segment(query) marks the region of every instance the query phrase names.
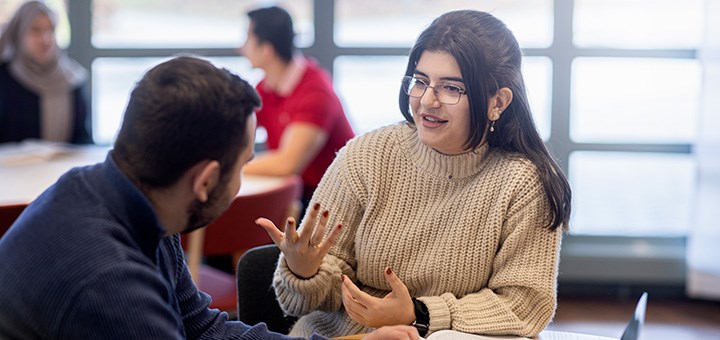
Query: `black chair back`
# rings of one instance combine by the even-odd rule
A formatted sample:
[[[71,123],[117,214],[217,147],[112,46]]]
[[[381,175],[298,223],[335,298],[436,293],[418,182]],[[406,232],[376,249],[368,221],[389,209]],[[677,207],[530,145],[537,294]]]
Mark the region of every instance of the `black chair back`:
[[[241,256],[237,266],[237,277],[238,307],[237,316],[240,321],[252,325],[262,322],[266,323],[269,330],[283,334],[287,334],[297,318],[292,316],[286,316],[278,304],[272,283],[274,273],[280,253],[279,248],[273,244],[251,248]]]

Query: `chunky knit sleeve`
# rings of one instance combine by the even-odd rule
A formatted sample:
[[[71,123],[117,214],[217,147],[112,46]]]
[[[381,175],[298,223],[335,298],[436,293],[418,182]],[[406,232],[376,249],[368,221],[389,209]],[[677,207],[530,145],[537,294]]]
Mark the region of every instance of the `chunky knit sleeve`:
[[[508,196],[507,211],[496,218],[503,218],[499,245],[492,264],[493,268],[487,286],[479,291],[460,297],[450,293],[445,293],[438,296],[426,296],[418,298],[428,306],[430,313],[430,331],[449,329],[478,334],[503,335],[512,334],[531,337],[537,335],[552,319],[556,306],[556,281],[562,228],[552,231],[547,228],[549,208],[541,183],[533,171],[525,174],[520,178],[506,184],[514,194]],[[534,167],[526,168],[525,171],[534,170]],[[464,280],[462,276],[456,280]]]
[[[345,147],[338,154],[335,160],[326,173],[315,192],[310,207],[316,203],[321,203],[321,210],[329,210],[330,216],[327,233],[338,224],[343,224],[343,229],[328,255],[324,259],[316,275],[308,279],[299,278],[290,271],[282,254],[275,273],[273,282],[278,300],[283,310],[290,315],[303,315],[315,310],[336,311],[340,310],[342,306],[340,282],[341,274],[345,274],[354,280],[355,276],[356,261],[353,254],[355,228],[361,218],[362,194],[357,179],[353,178],[356,169],[351,169],[355,161],[349,158],[349,153]],[[301,224],[302,229],[308,219],[304,219]]]

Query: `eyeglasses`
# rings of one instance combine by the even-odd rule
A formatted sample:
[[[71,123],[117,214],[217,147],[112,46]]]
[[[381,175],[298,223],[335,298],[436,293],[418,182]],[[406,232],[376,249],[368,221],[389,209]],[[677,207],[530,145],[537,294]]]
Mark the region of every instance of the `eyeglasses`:
[[[431,87],[428,80],[420,79],[410,76],[405,76],[402,80],[402,86],[404,93],[413,98],[421,98],[426,92],[428,88],[432,88],[437,100],[441,103],[451,105],[457,104],[462,96],[467,94],[466,90],[458,86],[447,83],[441,83]]]

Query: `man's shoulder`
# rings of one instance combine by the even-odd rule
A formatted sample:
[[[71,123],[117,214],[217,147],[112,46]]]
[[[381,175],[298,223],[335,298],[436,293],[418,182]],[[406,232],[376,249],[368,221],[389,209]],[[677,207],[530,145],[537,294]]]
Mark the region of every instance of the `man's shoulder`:
[[[21,270],[40,270],[57,271],[56,275],[62,276],[74,271],[86,271],[85,275],[94,270],[94,266],[100,267],[119,259],[128,258],[127,253],[138,248],[131,231],[124,225],[122,220],[113,214],[98,192],[94,191],[86,176],[94,171],[90,168],[78,168],[70,171],[64,175],[50,188],[28,206],[5,236],[9,238],[1,248],[13,248],[16,253],[29,255],[25,260],[28,268],[17,268]]]
[[[306,65],[305,71],[301,79],[297,89],[308,91],[313,90],[334,93],[331,78],[328,72],[318,64],[309,61]]]
[[[129,265],[137,267],[142,266],[150,268],[152,264],[147,260],[143,263],[142,253],[134,249],[131,238],[119,224],[99,214],[79,214],[79,209],[66,210],[66,214],[56,214],[54,210],[45,209],[46,205],[27,207],[27,212],[8,233],[0,244],[0,257],[12,254],[0,263],[3,272],[13,272],[12,276],[3,275],[0,279],[0,286],[4,287],[0,295],[0,301],[6,306],[21,303],[36,310],[32,315],[24,315],[40,324],[52,328],[52,324],[62,316],[81,293],[93,294],[98,286],[98,279]],[[22,309],[10,308],[17,311]]]

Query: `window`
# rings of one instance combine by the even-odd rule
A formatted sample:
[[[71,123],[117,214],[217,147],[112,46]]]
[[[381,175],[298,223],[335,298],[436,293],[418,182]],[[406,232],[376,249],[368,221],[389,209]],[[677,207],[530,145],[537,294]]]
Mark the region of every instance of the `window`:
[[[93,0],[92,5],[92,27],[89,33],[91,40],[79,43],[90,61],[92,80],[93,131],[96,144],[111,144],[115,139],[130,92],[143,73],[153,66],[178,53],[188,53],[206,57],[216,64],[227,68],[254,84],[262,78],[262,71],[252,70],[248,62],[237,53],[237,48],[244,42],[247,23],[246,12],[266,3],[262,1],[246,0],[242,1],[222,0],[202,1],[175,1],[163,0],[141,1]],[[312,2],[308,0],[279,2],[294,18],[297,45],[301,47],[311,45],[314,37],[314,27],[312,23]],[[70,3],[79,12],[83,12],[82,3]]]
[[[644,143],[691,143],[696,137],[700,98],[701,66],[695,59],[649,58],[582,58],[576,58],[572,66],[571,119],[571,138],[577,142],[623,143],[639,142]]]
[[[93,16],[92,41],[93,45],[102,48],[136,48],[181,47],[193,49],[205,47],[237,47],[244,41],[247,24],[246,11],[263,4],[257,1],[212,0],[200,1],[175,1],[161,0],[141,1],[95,0],[93,4]],[[295,20],[295,28],[298,33],[298,46],[310,46],[314,34],[313,29],[310,3],[306,1],[287,1],[280,4],[292,14]]]
[[[696,165],[692,155],[655,153],[578,151],[571,154],[569,176],[573,190],[573,208],[575,212],[572,226],[574,234],[647,236],[651,235],[672,236],[684,236],[692,219],[694,192],[696,181]]]
[[[416,0],[396,1],[374,0],[357,1],[353,0],[336,0],[335,6],[337,24],[334,30],[336,43],[341,46],[402,46],[411,47],[419,34],[431,21],[441,13],[459,9],[477,9],[489,12],[501,18],[515,34],[521,45],[528,47],[548,47],[552,41],[552,0],[495,0],[478,2],[473,0],[428,1]]]
[[[657,48],[662,49],[698,48],[702,42],[704,22],[704,0],[679,1],[667,0],[574,0],[574,43],[580,47],[643,49]]]
[[[149,58],[117,58],[98,58],[92,63],[93,105],[94,118],[93,123],[94,140],[98,143],[112,143],[122,122],[122,116],[129,99],[130,94],[136,83],[148,69],[168,59],[168,57],[158,58],[153,57]],[[216,65],[227,69],[239,75],[252,84],[259,82],[262,77],[262,72],[252,69],[246,59],[239,57],[212,57],[208,59]]]
[[[703,39],[703,1],[697,0],[680,3],[669,1],[652,1],[652,11],[647,10],[648,0],[619,1],[591,0],[575,0],[572,13],[573,30],[563,49],[575,57],[562,67],[569,69],[568,134],[563,146],[569,149],[567,162],[574,193],[574,214],[571,226],[574,234],[634,236],[687,236],[692,224],[692,204],[695,192],[697,162],[691,154],[692,145],[697,139],[699,121],[702,66],[695,55]]]

